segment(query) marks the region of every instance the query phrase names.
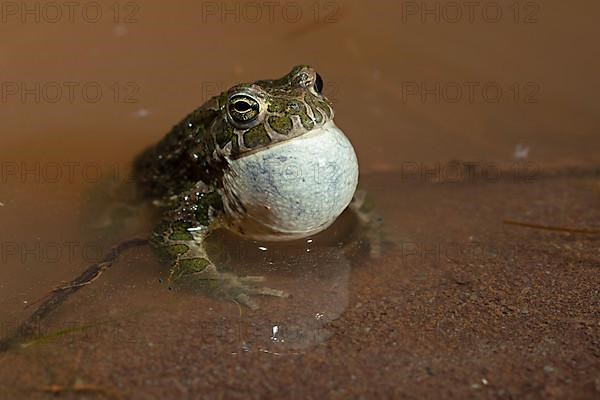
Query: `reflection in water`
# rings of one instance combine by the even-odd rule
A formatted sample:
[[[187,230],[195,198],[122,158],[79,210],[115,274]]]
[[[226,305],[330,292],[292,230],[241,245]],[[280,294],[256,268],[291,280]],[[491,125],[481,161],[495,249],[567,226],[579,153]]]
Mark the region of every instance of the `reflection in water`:
[[[266,337],[279,348],[294,349],[305,349],[324,342],[330,334],[327,328],[327,324],[338,318],[347,307],[349,302],[349,281],[352,268],[351,255],[344,246],[349,238],[349,232],[345,232],[345,239],[334,227],[333,231],[308,239],[291,243],[260,243],[240,240],[220,231],[219,236],[210,242],[216,245],[215,259],[219,265],[228,267],[238,274],[261,275],[265,276],[270,285],[284,290],[291,295],[285,299],[263,299],[258,317],[252,323],[260,322],[257,333],[248,328],[242,340],[250,349],[253,341],[260,349],[269,344],[263,342]]]

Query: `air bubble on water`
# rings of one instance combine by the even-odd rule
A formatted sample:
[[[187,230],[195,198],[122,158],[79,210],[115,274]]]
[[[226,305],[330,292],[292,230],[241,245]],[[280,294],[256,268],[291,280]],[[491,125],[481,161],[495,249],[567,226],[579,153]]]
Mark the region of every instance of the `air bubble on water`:
[[[133,113],[134,117],[139,118],[143,118],[147,117],[152,113],[147,109],[145,108],[141,108],[139,109]]]
[[[527,147],[521,144],[517,144],[514,151],[513,156],[514,159],[518,160],[525,159],[528,157],[529,151],[529,147]]]
[[[279,337],[280,332],[280,328],[277,324],[272,327],[272,331],[271,340],[275,342],[284,342],[284,339]]]
[[[123,24],[119,24],[115,26],[113,30],[113,34],[118,37],[126,36],[129,31],[127,27]]]
[[[268,249],[268,248],[263,246],[259,246],[258,249],[262,251],[267,251]]]

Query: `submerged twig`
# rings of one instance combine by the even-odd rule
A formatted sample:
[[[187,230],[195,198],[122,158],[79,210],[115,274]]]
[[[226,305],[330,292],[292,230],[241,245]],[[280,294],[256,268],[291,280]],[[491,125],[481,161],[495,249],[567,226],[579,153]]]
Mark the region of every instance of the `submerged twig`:
[[[592,234],[600,234],[600,230],[586,229],[581,229],[552,226],[543,225],[527,223],[509,220],[504,220],[503,222],[504,224],[518,226],[530,228],[550,231],[571,233]]]
[[[43,298],[47,298],[24,322],[19,325],[14,335],[4,338],[0,342],[0,352],[6,351],[17,342],[20,333],[31,331],[40,321],[59,306],[73,294],[81,288],[93,282],[116,261],[121,253],[132,248],[148,244],[148,240],[139,238],[121,242],[115,246],[98,262],[91,265],[81,274],[65,286],[57,287]]]

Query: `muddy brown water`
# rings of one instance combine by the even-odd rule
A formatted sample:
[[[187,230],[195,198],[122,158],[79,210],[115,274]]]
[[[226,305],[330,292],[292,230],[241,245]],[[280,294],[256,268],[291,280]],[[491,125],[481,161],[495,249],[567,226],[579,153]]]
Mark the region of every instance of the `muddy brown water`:
[[[125,181],[132,158],[208,97],[237,82],[281,76],[297,63],[309,63],[319,70],[336,110],[336,121],[354,144],[360,162],[361,188],[368,191],[383,218],[387,241],[380,259],[371,259],[364,248],[349,257],[335,246],[345,240],[353,218],[345,214],[328,232],[306,241],[280,245],[245,242],[220,231],[211,241],[215,256],[239,274],[266,276],[269,286],[289,291],[288,299],[260,298],[257,312],[198,294],[170,290],[158,281],[166,272],[147,247],[131,251],[89,287],[83,288],[40,324],[25,346],[0,354],[0,398],[122,398],[321,398],[595,398],[600,396],[600,183],[598,179],[600,56],[596,43],[598,2],[479,2],[471,15],[465,4],[448,2],[287,2],[271,6],[258,2],[152,2],[84,2],[70,14],[63,4],[59,16],[48,2],[31,2],[28,14],[20,2],[3,2],[1,19],[0,192],[0,321],[5,338],[32,312],[34,302],[57,285],[73,278],[119,240],[149,233],[155,215],[145,210],[126,229],[116,232],[89,228],[107,181]],[[504,220],[591,231],[587,234],[505,225]]]

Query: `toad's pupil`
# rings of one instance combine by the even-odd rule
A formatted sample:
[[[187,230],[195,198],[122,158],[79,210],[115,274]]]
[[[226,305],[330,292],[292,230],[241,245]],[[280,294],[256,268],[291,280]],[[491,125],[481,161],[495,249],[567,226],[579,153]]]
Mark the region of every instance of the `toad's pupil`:
[[[239,101],[234,104],[234,106],[235,110],[239,112],[245,112],[251,109],[251,105],[246,102],[242,101]]]
[[[318,93],[322,93],[323,87],[323,81],[321,76],[317,73],[316,76],[315,85],[315,89],[317,92]]]

